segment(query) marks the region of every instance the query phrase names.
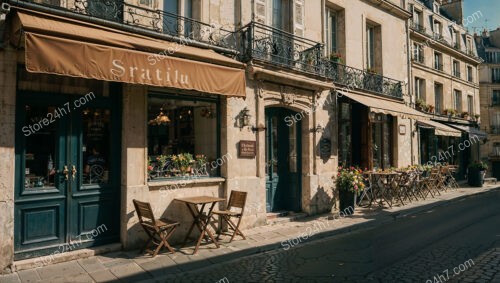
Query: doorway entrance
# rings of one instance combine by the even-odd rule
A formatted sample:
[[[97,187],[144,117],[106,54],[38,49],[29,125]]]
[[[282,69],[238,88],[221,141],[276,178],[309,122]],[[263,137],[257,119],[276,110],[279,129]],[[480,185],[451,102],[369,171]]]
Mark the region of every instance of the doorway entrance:
[[[15,258],[20,259],[50,254],[57,251],[61,252],[117,241],[119,241],[120,205],[120,127],[119,98],[115,96],[107,97],[97,96],[92,93],[80,96],[33,93],[18,93],[16,120],[16,151],[15,214]]]
[[[303,117],[304,113],[298,113],[288,109],[275,107],[265,109],[266,125],[266,212],[285,211],[293,211],[297,212],[301,210],[301,148],[301,121],[295,117]]]

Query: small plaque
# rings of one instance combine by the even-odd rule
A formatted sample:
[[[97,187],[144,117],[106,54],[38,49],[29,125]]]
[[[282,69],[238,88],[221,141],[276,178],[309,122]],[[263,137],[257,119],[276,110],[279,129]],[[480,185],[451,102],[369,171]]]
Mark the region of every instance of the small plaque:
[[[254,158],[256,155],[256,141],[243,141],[243,140],[239,142],[239,157],[248,158]]]
[[[406,125],[400,124],[399,127],[399,134],[401,135],[405,135],[406,133]]]

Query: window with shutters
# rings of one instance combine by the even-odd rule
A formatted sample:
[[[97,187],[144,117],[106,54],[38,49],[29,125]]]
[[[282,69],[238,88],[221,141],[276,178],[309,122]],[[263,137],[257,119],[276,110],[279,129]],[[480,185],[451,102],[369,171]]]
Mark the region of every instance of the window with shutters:
[[[305,1],[303,0],[294,0],[294,7],[293,11],[294,17],[294,34],[301,37],[305,36],[304,30],[305,32],[305,14],[304,16],[305,11],[304,9]]]
[[[367,20],[366,25],[365,35],[366,63],[366,68],[368,72],[373,73],[377,73],[382,74],[382,36],[381,32],[382,30],[380,25],[374,22]]]
[[[164,1],[163,6],[163,11],[166,12],[163,21],[163,28],[168,34],[177,35],[182,35],[186,37],[192,37],[193,27],[193,23],[191,20],[193,17],[193,0],[171,0],[169,1]],[[177,17],[179,16],[185,17],[186,19]]]

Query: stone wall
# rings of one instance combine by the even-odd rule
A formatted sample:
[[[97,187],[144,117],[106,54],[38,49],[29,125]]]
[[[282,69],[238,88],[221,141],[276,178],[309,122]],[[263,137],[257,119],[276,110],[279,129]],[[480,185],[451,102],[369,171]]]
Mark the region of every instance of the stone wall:
[[[14,49],[10,48],[5,48],[0,51],[0,225],[2,228],[0,230],[0,273],[8,272],[13,261],[14,253],[14,202],[15,152],[14,148],[15,136],[15,126],[16,84],[16,53]]]

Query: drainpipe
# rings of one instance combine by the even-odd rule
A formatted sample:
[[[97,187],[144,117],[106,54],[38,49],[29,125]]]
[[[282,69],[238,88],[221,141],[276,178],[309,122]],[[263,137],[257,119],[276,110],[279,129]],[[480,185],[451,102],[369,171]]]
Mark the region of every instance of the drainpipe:
[[[407,92],[409,94],[410,100],[410,106],[412,106],[414,102],[413,101],[412,91],[413,87],[413,83],[411,65],[411,56],[410,37],[409,20],[407,20],[405,25],[406,29],[407,52],[407,71],[408,75]],[[414,165],[415,161],[414,154],[414,146],[413,141],[414,143],[413,132],[413,119],[410,119],[410,139],[411,161],[411,165]]]
[[[153,31],[107,20],[63,10],[58,9],[22,1],[20,0],[9,0],[9,3],[14,4],[19,7],[55,15],[92,23],[99,25],[122,30],[137,34],[165,40],[182,44],[186,43],[178,37],[165,34],[161,34]],[[190,41],[188,45],[206,49],[211,49],[220,53],[236,56],[240,53],[238,51],[227,48],[216,46],[201,42],[195,41]],[[2,5],[8,3],[2,3]]]

